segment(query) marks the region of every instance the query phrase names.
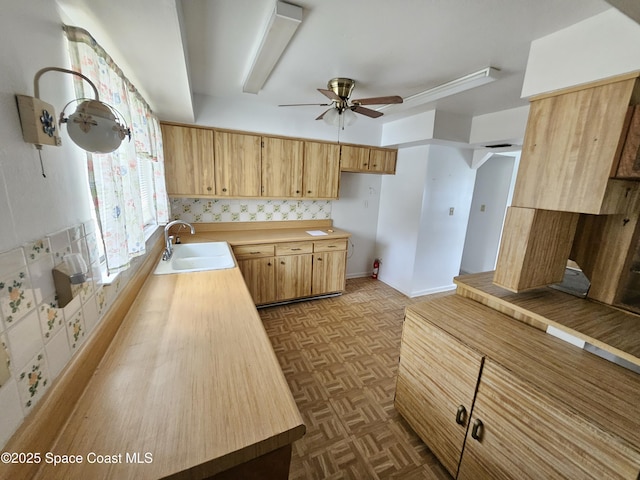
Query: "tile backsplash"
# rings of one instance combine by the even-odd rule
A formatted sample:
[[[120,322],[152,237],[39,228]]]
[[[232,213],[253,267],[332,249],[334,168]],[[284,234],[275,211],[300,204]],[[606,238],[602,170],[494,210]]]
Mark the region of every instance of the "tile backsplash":
[[[252,199],[214,199],[174,197],[170,199],[172,218],[195,223],[234,222],[273,221],[331,219],[332,200],[274,200]]]
[[[91,332],[98,325],[110,302],[115,299],[121,285],[126,284],[127,274],[123,274],[115,286],[104,286],[101,279],[97,243],[93,222],[87,221],[0,254],[0,413],[0,448],[4,445],[64,368]],[[64,255],[74,252],[81,253],[87,264],[91,266],[88,280],[83,284],[79,295],[62,309],[58,306],[52,273],[52,269],[61,262]]]

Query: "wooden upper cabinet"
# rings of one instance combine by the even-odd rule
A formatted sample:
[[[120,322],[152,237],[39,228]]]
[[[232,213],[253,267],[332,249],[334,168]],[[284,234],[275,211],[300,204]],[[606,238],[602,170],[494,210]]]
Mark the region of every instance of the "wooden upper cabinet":
[[[161,127],[163,140],[166,186],[168,194],[178,196],[191,195],[198,196],[215,194],[214,167],[214,136],[212,130],[199,128],[173,125],[162,123]]]
[[[365,147],[350,145],[341,145],[341,171],[348,172],[377,173],[395,174],[396,165],[397,151],[395,150],[371,147]]]
[[[629,125],[629,106],[640,102],[640,88],[636,73],[532,98],[513,201],[513,206],[594,214],[607,214],[624,213],[631,208],[632,201],[638,194],[638,184],[610,178],[615,176]]]
[[[486,360],[483,370],[457,479],[537,479],[544,480],[552,478],[581,479],[638,479],[640,461],[640,453],[628,442],[608,432],[581,416],[581,412],[571,406],[558,401],[490,360]]]
[[[341,171],[352,172],[357,172],[368,171],[369,167],[369,147],[364,147],[345,145],[341,145]]]
[[[340,146],[336,144],[304,141],[304,148],[303,197],[316,198],[337,199],[339,190],[340,166]]]
[[[240,196],[259,197],[261,193],[261,136],[215,130],[214,134],[215,154],[215,168],[216,194],[220,196]]]
[[[300,140],[296,140],[271,137],[262,137],[262,196],[271,197],[301,197],[303,186],[304,142]]]
[[[395,174],[396,166],[397,151],[385,149],[370,148],[369,161],[369,171],[373,173],[382,173]]]

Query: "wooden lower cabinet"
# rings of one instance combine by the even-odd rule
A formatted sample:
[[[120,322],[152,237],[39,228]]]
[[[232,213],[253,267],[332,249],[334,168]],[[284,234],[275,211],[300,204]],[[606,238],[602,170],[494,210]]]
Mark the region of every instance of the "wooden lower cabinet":
[[[436,455],[454,478],[459,464],[477,384],[483,361],[482,356],[454,339],[454,338],[413,314],[407,313],[404,321],[401,354],[396,388],[395,407]]]
[[[342,239],[315,241],[300,241],[270,244],[238,245],[233,247],[234,254],[247,286],[256,305],[262,305],[325,294],[342,292],[345,288],[347,239]]]
[[[640,453],[634,450],[628,443],[585,419],[569,405],[565,405],[517,377],[497,363],[487,360],[483,369],[457,480],[530,478],[544,480],[554,478],[637,479],[640,462]]]
[[[640,407],[637,400],[640,389],[640,376],[467,298],[452,295],[408,307],[404,321],[395,398],[396,408],[454,478],[467,480],[486,479],[622,479],[637,480],[640,476]]]
[[[280,301],[311,296],[311,290],[312,260],[312,254],[303,254],[299,255],[294,255],[280,256],[276,257],[276,300]]]
[[[264,257],[262,258],[254,258],[239,260],[237,262],[245,280],[247,287],[256,305],[264,304],[276,301],[276,278],[275,274],[276,270],[275,261],[275,257]]]

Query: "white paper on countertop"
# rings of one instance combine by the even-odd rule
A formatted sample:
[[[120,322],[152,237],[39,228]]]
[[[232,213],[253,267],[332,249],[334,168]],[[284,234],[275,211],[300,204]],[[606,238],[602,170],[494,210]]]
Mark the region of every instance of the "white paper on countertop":
[[[320,230],[313,230],[311,231],[306,231],[309,235],[316,236],[324,236],[329,234],[325,232]]]

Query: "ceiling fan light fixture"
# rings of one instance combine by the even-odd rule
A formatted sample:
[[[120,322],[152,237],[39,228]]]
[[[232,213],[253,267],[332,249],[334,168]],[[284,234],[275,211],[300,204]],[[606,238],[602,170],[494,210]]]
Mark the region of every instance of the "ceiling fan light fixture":
[[[357,119],[357,115],[352,111],[348,108],[342,109],[337,106],[331,109],[324,114],[323,119],[328,125],[337,126],[342,128],[353,125]]]

